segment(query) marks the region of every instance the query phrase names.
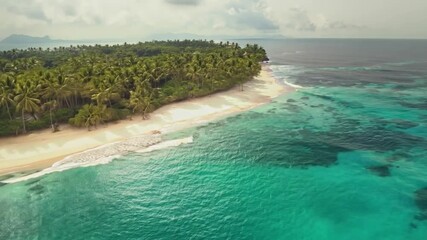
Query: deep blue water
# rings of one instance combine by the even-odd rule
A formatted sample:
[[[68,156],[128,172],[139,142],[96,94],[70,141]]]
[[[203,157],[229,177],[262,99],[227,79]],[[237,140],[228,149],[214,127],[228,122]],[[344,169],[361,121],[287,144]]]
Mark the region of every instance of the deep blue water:
[[[271,69],[279,81],[285,81],[302,86],[298,90],[275,99],[272,103],[222,120],[169,135],[168,138],[194,136],[194,142],[183,146],[150,153],[123,156],[106,165],[74,169],[15,184],[0,186],[0,239],[388,239],[427,239],[427,40],[294,40],[265,40],[258,42],[266,48],[271,59]]]

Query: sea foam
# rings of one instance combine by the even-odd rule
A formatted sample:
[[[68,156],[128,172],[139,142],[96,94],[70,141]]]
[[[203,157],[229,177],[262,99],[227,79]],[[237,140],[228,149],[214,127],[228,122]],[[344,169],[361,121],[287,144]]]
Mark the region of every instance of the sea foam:
[[[14,183],[39,177],[50,173],[57,172],[79,167],[86,167],[110,163],[114,159],[131,152],[135,152],[144,153],[159,150],[166,148],[180,146],[180,145],[193,142],[193,138],[192,136],[180,139],[170,140],[162,142],[161,136],[156,134],[157,135],[144,135],[127,139],[123,141],[108,144],[68,156],[62,160],[55,163],[50,167],[38,172],[24,176],[15,178],[10,178],[1,182],[6,183]]]
[[[293,83],[287,82],[289,81],[284,80],[284,83],[287,85],[296,89],[298,89],[305,88],[301,86]]]
[[[179,146],[183,144],[191,143],[193,142],[193,138],[191,135],[190,137],[179,139],[171,140],[162,142],[137,151],[135,152],[142,153],[150,152],[154,151],[159,150],[166,148]]]

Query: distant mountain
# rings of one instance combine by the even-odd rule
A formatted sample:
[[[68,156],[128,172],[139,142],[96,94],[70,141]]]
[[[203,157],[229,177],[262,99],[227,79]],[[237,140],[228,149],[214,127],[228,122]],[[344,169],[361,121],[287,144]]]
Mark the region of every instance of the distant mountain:
[[[213,35],[207,36],[188,33],[166,33],[162,34],[155,34],[148,37],[148,40],[175,40],[194,39],[201,40],[199,39],[218,40],[250,40],[271,39],[286,39],[287,37],[280,34],[276,34],[254,35],[242,35],[238,36],[234,35]]]
[[[26,44],[43,43],[47,43],[56,42],[59,40],[52,40],[49,36],[39,37],[35,37],[26,35],[18,34],[13,34],[9,36],[1,41],[0,42],[0,43],[11,44]]]
[[[153,34],[146,38],[146,39],[150,41],[153,40],[175,40],[194,39],[207,39],[207,37],[205,36],[195,34],[187,33],[156,33],[158,34]]]
[[[48,36],[42,37],[36,37],[20,34],[13,34],[8,37],[0,41],[0,51],[15,49],[26,49],[30,47],[35,47],[50,48],[63,46],[64,47],[72,45],[87,44],[85,45],[104,44],[108,44],[117,43],[117,42],[105,40],[66,40],[52,39]]]

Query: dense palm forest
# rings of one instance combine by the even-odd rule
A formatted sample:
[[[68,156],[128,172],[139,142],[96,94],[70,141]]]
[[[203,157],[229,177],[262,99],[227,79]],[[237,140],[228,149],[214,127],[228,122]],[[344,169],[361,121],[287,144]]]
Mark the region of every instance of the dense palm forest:
[[[247,45],[243,48],[235,43],[216,43],[212,41],[187,40],[183,41],[158,41],[132,44],[114,45],[74,46],[49,49],[31,48],[24,50],[17,49],[0,52],[0,136],[20,134],[32,130],[52,127],[55,132],[59,123],[68,123],[74,126],[90,128],[108,122],[130,117],[134,114],[141,114],[141,118],[146,118],[150,112],[163,105],[173,102],[205,95],[230,88],[246,81],[258,74],[261,68],[259,62],[266,59],[265,49],[257,45]]]

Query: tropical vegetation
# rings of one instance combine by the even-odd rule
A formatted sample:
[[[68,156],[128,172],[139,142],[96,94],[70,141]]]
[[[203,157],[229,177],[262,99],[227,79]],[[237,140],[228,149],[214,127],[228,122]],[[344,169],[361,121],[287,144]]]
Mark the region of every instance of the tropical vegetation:
[[[0,136],[12,135],[25,133],[30,130],[52,127],[55,131],[58,123],[68,123],[77,127],[93,128],[101,124],[139,114],[143,119],[147,118],[149,113],[163,105],[190,98],[198,97],[224,90],[243,83],[259,73],[261,69],[259,62],[266,60],[266,51],[256,44],[240,47],[237,43],[223,42],[218,43],[204,40],[157,41],[133,44],[94,46],[82,45],[49,49],[31,48],[24,50],[16,49],[0,52]]]

